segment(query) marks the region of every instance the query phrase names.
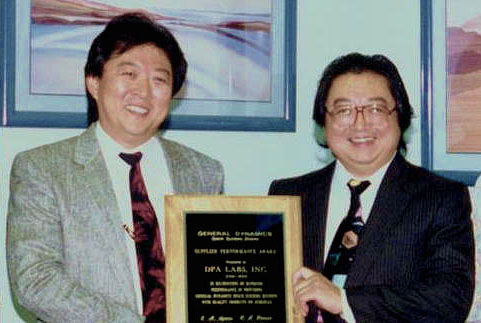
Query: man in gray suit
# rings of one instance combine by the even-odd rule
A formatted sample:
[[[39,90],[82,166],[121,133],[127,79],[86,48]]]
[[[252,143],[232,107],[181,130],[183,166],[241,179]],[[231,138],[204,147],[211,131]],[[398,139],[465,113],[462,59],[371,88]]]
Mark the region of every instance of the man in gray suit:
[[[154,231],[163,233],[162,196],[168,193],[192,193],[217,194],[223,191],[223,170],[219,162],[189,148],[161,137],[157,131],[168,114],[171,100],[181,87],[185,78],[187,65],[179,45],[169,31],[142,14],[126,14],[113,19],[92,43],[85,69],[85,80],[89,105],[88,117],[90,126],[79,136],[21,153],[15,158],[11,175],[10,197],[8,210],[7,257],[11,286],[20,304],[46,322],[164,322],[165,313],[154,317],[146,314],[145,284],[137,257],[139,246],[135,237],[137,232],[134,197],[131,184],[133,167],[124,162],[118,154],[132,153],[140,156],[140,171],[148,196],[142,203],[148,203],[155,222]],[[162,233],[155,248],[161,250],[165,242]]]

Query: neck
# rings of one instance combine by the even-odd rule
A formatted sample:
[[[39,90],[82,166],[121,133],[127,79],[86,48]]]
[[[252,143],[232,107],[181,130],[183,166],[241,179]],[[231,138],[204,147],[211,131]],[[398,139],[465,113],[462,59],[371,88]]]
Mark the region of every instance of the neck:
[[[155,134],[149,137],[145,137],[131,136],[126,135],[120,136],[116,135],[111,131],[109,131],[109,129],[105,127],[99,122],[98,124],[104,133],[113,141],[122,147],[129,150],[132,150],[136,148],[141,146],[150,140]]]
[[[376,168],[374,168],[370,165],[346,165],[346,164],[341,162],[341,163],[348,173],[352,175],[353,177],[357,179],[362,180],[369,178],[375,175],[379,170],[384,169],[392,162],[396,155],[396,151],[389,160],[380,166]]]
[[[366,179],[368,178],[375,174],[379,169],[371,170],[353,169],[346,167],[346,169],[350,175],[351,174],[355,179],[362,180]]]

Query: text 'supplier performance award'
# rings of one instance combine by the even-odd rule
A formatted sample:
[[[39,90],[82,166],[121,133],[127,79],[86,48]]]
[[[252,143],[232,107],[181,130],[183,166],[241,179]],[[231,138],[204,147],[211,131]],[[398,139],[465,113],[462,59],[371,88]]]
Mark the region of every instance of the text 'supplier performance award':
[[[166,211],[167,265],[167,322],[301,322],[301,317],[294,309],[291,285],[292,275],[302,264],[302,254],[300,220],[300,203],[298,197],[276,196],[258,197],[198,196],[167,196],[165,202]]]

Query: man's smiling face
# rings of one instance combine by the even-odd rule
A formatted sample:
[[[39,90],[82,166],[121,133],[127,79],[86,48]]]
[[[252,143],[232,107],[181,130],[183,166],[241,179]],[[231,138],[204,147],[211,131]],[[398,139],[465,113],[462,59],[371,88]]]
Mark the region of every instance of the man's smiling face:
[[[335,156],[346,168],[352,174],[361,178],[371,175],[391,160],[397,150],[401,134],[396,111],[386,117],[384,121],[371,122],[365,118],[365,112],[354,112],[353,121],[347,126],[336,123],[332,115],[326,113],[325,128],[326,143]],[[329,90],[326,105],[328,111],[339,102],[358,107],[374,104],[381,104],[390,110],[395,109],[396,104],[389,88],[387,79],[382,75],[367,71],[359,73],[346,73],[335,78]]]
[[[168,115],[172,92],[172,68],[169,60],[164,51],[151,44],[147,44],[134,47],[119,55],[114,55],[105,63],[101,77],[88,77],[86,81],[89,92],[97,102],[99,114],[99,122],[108,135],[121,145],[127,148],[134,148],[144,143],[155,135],[160,125]]]

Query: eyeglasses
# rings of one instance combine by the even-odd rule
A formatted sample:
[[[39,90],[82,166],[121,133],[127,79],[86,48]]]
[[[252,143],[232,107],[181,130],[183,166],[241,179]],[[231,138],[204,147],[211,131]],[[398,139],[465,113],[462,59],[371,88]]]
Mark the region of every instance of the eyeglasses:
[[[346,127],[350,126],[354,123],[358,113],[361,113],[366,123],[374,124],[379,123],[383,123],[387,121],[392,113],[397,110],[397,108],[389,109],[385,104],[379,103],[373,103],[365,105],[357,106],[351,103],[344,103],[338,104],[332,106],[331,112],[326,105],[326,111],[332,118],[334,123],[341,126]]]

